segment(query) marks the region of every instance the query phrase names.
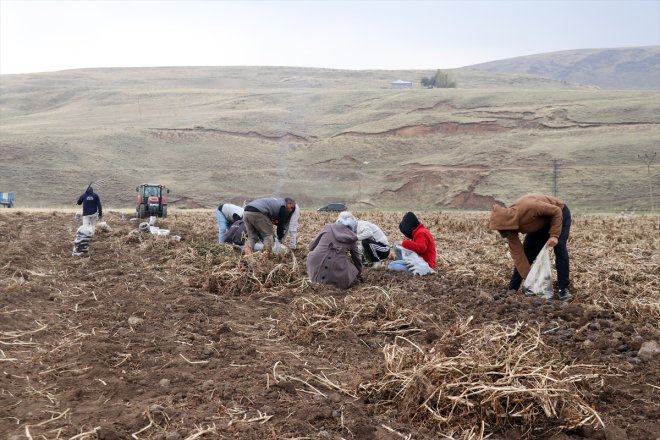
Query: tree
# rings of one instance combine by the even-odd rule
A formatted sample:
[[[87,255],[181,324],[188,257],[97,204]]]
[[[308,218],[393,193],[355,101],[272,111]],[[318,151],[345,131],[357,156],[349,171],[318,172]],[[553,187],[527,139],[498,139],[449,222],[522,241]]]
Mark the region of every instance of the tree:
[[[456,88],[456,82],[450,79],[448,74],[443,72],[439,68],[436,72],[434,79],[435,87],[440,88]]]
[[[421,86],[428,88],[456,88],[457,86],[455,81],[450,78],[448,74],[438,69],[432,77],[423,77],[421,80]]]

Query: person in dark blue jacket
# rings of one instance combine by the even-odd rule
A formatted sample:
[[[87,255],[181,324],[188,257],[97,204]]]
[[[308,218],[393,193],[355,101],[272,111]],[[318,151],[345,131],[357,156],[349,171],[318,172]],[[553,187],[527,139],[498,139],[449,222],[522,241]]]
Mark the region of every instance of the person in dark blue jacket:
[[[83,206],[83,226],[91,226],[94,231],[98,219],[102,218],[102,205],[99,197],[93,190],[91,184],[84,193],[78,198],[77,204]]]

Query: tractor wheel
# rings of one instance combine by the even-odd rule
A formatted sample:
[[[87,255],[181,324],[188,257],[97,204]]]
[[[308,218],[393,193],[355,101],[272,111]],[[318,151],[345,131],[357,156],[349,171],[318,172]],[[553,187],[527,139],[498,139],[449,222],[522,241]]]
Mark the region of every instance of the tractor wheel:
[[[144,204],[140,204],[138,210],[138,218],[140,218],[141,219],[146,217],[146,209]]]
[[[166,205],[162,207],[162,217],[164,220],[167,216],[167,205]]]

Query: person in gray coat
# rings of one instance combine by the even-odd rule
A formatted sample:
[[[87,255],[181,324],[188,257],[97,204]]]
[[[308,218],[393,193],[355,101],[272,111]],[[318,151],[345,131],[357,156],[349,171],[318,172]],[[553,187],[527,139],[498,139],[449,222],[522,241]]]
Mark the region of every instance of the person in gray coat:
[[[262,198],[253,200],[244,207],[243,218],[247,231],[248,238],[243,249],[244,256],[251,255],[254,250],[259,236],[263,237],[263,257],[268,258],[272,250],[273,242],[273,225],[277,225],[276,234],[277,242],[282,242],[288,230],[292,215],[297,208],[294,200],[288,197],[282,198],[271,197],[269,198]]]
[[[310,252],[307,257],[307,272],[312,282],[333,285],[341,289],[347,289],[354,284],[357,278],[362,273],[362,265],[357,243],[357,237],[356,233],[357,223],[354,219],[344,218],[333,224],[326,224],[318,235],[309,245]],[[348,256],[350,253],[350,261]]]

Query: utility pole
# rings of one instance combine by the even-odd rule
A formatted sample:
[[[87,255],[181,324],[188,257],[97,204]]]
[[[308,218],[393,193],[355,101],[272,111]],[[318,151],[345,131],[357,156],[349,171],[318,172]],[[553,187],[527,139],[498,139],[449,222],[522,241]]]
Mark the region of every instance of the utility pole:
[[[553,159],[553,196],[557,198],[558,192],[558,178],[559,164],[557,159]]]
[[[358,193],[357,202],[360,203],[362,195],[362,183],[364,176],[363,174],[364,170],[364,166],[369,164],[369,161],[361,161],[360,165],[359,166],[359,174],[358,189]]]
[[[652,153],[654,154],[645,153],[644,156],[638,154],[638,159],[644,163],[647,167],[647,173],[649,188],[649,193],[651,212],[652,214],[654,211],[654,204],[652,188],[652,182],[651,177],[650,168],[656,156],[657,152]]]

